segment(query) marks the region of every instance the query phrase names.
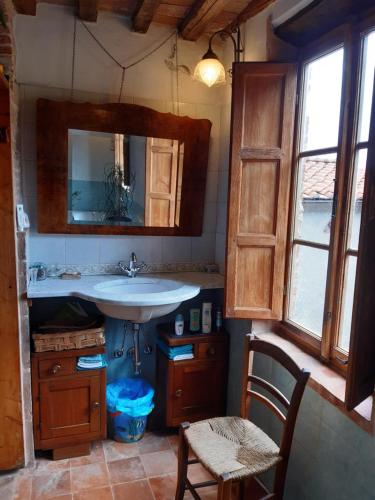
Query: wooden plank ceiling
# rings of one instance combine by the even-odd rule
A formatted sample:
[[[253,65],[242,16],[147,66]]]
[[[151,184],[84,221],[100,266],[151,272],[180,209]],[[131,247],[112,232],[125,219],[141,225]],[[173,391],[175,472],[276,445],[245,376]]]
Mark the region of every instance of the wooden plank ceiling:
[[[204,34],[209,34],[224,29],[234,31],[237,26],[258,13],[276,0],[168,0],[164,1],[158,0],[13,0],[16,11],[20,14],[36,16],[36,3],[46,3],[71,6],[75,8],[79,17],[83,20],[89,22],[96,22],[99,11],[108,11],[132,18],[133,31],[146,33],[151,23],[157,23],[179,28],[182,38],[194,41]]]

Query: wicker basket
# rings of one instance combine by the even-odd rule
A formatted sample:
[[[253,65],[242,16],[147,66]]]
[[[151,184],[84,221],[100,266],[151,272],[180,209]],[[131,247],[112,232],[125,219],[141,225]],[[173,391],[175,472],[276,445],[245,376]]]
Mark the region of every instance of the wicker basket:
[[[104,326],[97,327],[83,330],[68,332],[61,332],[41,334],[33,334],[32,336],[34,343],[35,352],[56,351],[60,351],[72,349],[77,349],[105,345]]]

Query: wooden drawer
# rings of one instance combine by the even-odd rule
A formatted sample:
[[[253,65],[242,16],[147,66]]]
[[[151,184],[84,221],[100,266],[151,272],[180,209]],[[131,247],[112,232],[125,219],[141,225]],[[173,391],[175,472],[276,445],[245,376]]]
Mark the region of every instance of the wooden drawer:
[[[201,342],[196,346],[197,350],[197,357],[200,359],[213,359],[211,360],[220,359],[224,359],[226,355],[227,344],[223,342],[216,342]]]
[[[76,371],[76,357],[66,358],[61,358],[55,357],[57,358],[41,360],[39,362],[39,378],[54,378],[74,374]]]

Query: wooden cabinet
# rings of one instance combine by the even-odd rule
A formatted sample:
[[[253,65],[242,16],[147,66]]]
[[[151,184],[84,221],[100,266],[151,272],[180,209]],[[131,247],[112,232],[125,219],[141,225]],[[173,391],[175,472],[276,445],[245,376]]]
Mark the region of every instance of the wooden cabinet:
[[[159,330],[160,336],[165,343],[170,346],[188,344],[193,343],[194,359],[181,361],[173,361],[168,359],[162,351],[158,350],[157,357],[157,386],[156,409],[159,425],[170,427],[178,426],[183,421],[195,421],[225,414],[226,406],[227,373],[228,361],[228,337],[225,332],[208,334],[193,334],[180,337],[170,335],[171,327],[167,325],[160,325]]]
[[[79,356],[96,354],[105,352],[103,347],[98,347],[70,351],[37,353],[32,353],[32,380],[33,402],[34,437],[36,449],[52,449],[54,458],[60,458],[81,455],[89,452],[90,441],[106,437],[106,402],[105,392],[106,382],[105,369],[79,371],[76,367],[77,360]]]

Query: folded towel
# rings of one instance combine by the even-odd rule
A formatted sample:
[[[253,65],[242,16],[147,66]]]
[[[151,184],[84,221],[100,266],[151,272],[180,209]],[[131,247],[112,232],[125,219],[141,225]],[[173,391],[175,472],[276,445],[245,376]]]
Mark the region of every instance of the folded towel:
[[[177,355],[171,358],[174,361],[179,361],[183,360],[194,359],[194,356],[192,352],[191,354],[187,354]]]
[[[103,368],[107,366],[107,362],[104,354],[96,354],[98,355],[86,356],[82,356],[78,358],[77,365],[77,369],[79,370],[96,369]]]
[[[157,344],[160,349],[168,358],[173,360],[190,359],[194,359],[193,352],[193,344],[187,344],[185,345],[172,347],[167,345],[165,342],[158,338]],[[182,358],[179,356],[190,356]]]

